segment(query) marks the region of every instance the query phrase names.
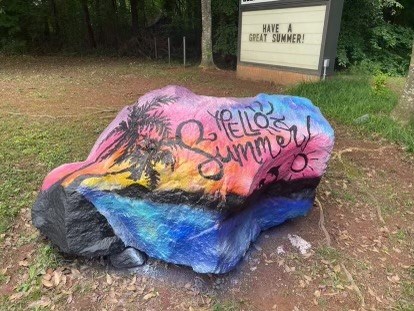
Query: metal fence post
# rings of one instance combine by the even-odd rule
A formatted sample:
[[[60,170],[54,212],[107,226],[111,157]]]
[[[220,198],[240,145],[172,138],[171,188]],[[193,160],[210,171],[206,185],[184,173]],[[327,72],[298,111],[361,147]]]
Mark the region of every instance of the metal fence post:
[[[183,62],[185,68],[186,65],[186,38],[184,35],[183,40]]]
[[[171,59],[170,44],[170,39],[168,36],[168,60],[169,66],[171,63]]]
[[[155,59],[157,59],[157,42],[156,37],[154,37],[154,41],[155,55]]]

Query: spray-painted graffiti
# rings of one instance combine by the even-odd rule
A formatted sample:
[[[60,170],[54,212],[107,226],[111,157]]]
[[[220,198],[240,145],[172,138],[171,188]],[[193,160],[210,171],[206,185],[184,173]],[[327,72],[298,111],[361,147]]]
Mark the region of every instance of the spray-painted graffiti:
[[[217,126],[217,130],[225,133],[225,137],[228,143],[223,149],[213,144],[219,139],[216,131],[206,133],[202,122],[192,119],[181,123],[177,128],[176,133],[177,143],[182,147],[201,155],[206,159],[202,163],[198,164],[198,173],[206,179],[220,180],[224,174],[224,164],[234,160],[242,168],[247,161],[253,161],[259,164],[263,164],[266,155],[273,159],[281,156],[283,150],[293,143],[296,148],[304,150],[311,137],[310,120],[310,116],[306,116],[306,135],[300,135],[303,137],[298,137],[298,130],[296,125],[287,125],[285,121],[285,116],[277,117],[273,115],[274,109],[273,104],[268,101],[269,110],[264,112],[262,103],[256,101],[255,103],[261,108],[255,111],[252,106],[248,106],[243,109],[239,109],[232,111],[228,109],[216,110],[214,113],[208,112],[214,119]],[[186,125],[194,125],[196,133],[196,143],[190,146],[185,143],[186,129]],[[304,165],[290,168],[295,172],[302,172],[306,167],[308,162],[307,155],[300,153],[294,157],[301,158]],[[215,173],[210,175],[205,174],[203,168],[212,164],[216,166]],[[198,147],[199,143],[208,141],[212,146],[210,152]],[[237,142],[241,139],[249,136],[249,140],[243,143]]]
[[[146,94],[135,104],[124,109],[99,137],[86,160],[82,162],[66,164],[53,170],[45,179],[33,213],[33,223],[65,252],[89,255],[107,255],[119,246],[139,249],[151,256],[175,263],[187,265],[200,272],[225,273],[235,266],[259,232],[294,217],[306,214],[312,205],[316,187],[325,170],[333,144],[333,130],[317,109],[305,98],[261,94],[253,98],[236,99],[198,96],[183,88],[172,86]],[[106,229],[95,228],[84,222],[91,215],[100,219],[99,224]],[[52,216],[56,214],[66,218],[64,224],[74,224],[63,228]],[[68,241],[80,235],[76,232],[83,232],[81,241]],[[82,217],[85,211],[89,211],[87,217]]]

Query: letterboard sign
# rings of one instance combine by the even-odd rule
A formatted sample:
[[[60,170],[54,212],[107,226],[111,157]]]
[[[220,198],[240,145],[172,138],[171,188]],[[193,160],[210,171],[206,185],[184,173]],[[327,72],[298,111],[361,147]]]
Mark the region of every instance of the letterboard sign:
[[[343,0],[304,0],[300,1],[286,0],[271,1],[267,0],[241,0],[239,24],[239,44],[238,69],[248,67],[259,67],[281,71],[288,71],[300,74],[300,77],[309,76],[321,77],[324,71],[323,65],[329,65],[325,70],[325,74],[332,74],[336,55],[336,48],[339,31]]]

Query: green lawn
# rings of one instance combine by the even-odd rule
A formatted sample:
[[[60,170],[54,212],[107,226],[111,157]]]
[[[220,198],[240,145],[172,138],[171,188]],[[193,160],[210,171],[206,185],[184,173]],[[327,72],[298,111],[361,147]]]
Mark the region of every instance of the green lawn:
[[[88,125],[88,120],[74,120],[64,122],[57,120],[42,119],[35,122],[31,117],[3,115],[0,119],[0,221],[0,233],[5,232],[12,224],[13,217],[24,207],[29,207],[33,204],[42,181],[47,172],[63,163],[82,160],[87,154],[97,136],[99,131],[104,129],[107,120],[98,120],[98,124]],[[90,126],[99,127],[97,131]]]

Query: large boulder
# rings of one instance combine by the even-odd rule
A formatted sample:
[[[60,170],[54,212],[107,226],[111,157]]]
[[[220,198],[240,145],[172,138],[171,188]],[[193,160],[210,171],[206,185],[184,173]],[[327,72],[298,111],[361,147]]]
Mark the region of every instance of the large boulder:
[[[144,252],[148,255],[169,262],[191,266],[197,272],[225,273],[234,267],[260,232],[295,217],[306,215],[312,206],[316,188],[325,170],[334,142],[333,130],[317,108],[307,99],[298,97],[260,94],[252,98],[220,98],[196,95],[183,87],[170,86],[145,94],[134,105],[124,108],[100,136],[85,161],[62,165],[47,175],[32,211],[33,224],[64,252],[86,256],[110,255],[122,262],[135,262],[124,257],[133,252],[130,248]]]

